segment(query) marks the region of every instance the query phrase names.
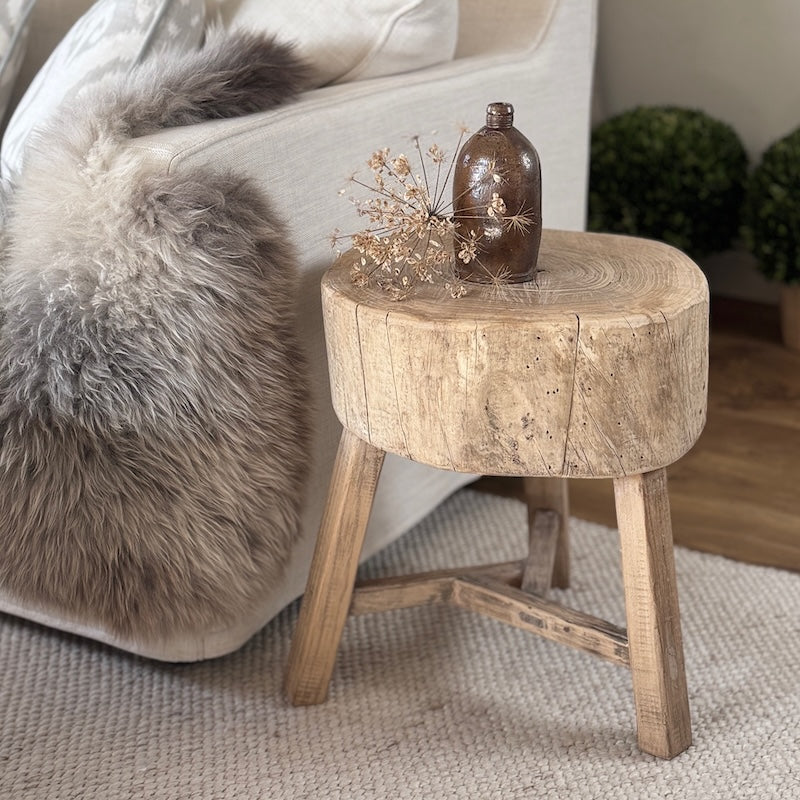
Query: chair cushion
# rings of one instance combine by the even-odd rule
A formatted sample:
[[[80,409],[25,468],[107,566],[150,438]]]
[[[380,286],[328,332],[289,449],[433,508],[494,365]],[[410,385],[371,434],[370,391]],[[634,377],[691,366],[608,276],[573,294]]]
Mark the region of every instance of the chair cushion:
[[[347,0],[238,0],[228,0],[219,6],[225,26],[246,26],[273,33],[283,40],[294,42],[300,55],[312,63],[314,86],[345,82],[411,71],[452,59],[455,51],[458,31],[458,0],[370,0],[366,3]]]
[[[44,123],[64,100],[80,97],[81,93],[114,75],[125,73],[153,53],[165,48],[188,50],[197,47],[202,40],[205,16],[204,0],[98,0],[73,26],[45,63],[18,104],[4,134],[0,156],[3,177],[21,171],[26,142],[32,130]]]
[[[29,15],[33,8],[36,0],[26,0],[22,2],[11,0],[0,0],[0,120],[4,116],[8,105],[15,80],[19,72],[24,54],[28,30]]]

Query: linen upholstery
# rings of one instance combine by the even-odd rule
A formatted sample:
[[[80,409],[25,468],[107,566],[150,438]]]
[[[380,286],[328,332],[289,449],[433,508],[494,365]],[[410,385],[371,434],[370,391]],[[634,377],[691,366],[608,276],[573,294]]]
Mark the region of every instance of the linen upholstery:
[[[493,0],[490,4],[484,0],[459,0],[459,33],[455,58],[463,58],[479,55],[484,56],[533,49],[546,32],[559,0],[540,0],[528,3],[520,3],[513,0]]]
[[[294,42],[299,54],[311,64],[314,86],[351,81],[405,72],[452,59],[457,39],[458,0],[370,0],[366,3],[346,0],[278,0],[222,0],[220,12],[226,27],[248,26],[277,35],[281,40]]]
[[[168,130],[130,142],[129,148],[155,171],[180,173],[202,163],[250,176],[285,215],[302,270],[297,306],[303,325],[301,334],[311,367],[315,434],[309,455],[311,471],[301,533],[282,585],[233,628],[208,631],[205,636],[145,642],[116,639],[106,631],[88,627],[80,620],[56,618],[0,592],[0,609],[162,660],[196,660],[233,651],[303,591],[340,432],[330,404],[319,292],[320,277],[333,258],[327,237],[335,227],[349,233],[362,227],[351,206],[337,194],[351,171],[362,167],[373,151],[383,147],[410,154],[409,136],[415,134],[452,152],[461,121],[474,130],[483,124],[486,103],[501,100],[515,104],[515,125],[535,144],[542,162],[543,220],[546,227],[579,230],[585,226],[590,104],[595,35],[595,3],[580,0],[505,0],[503,5],[531,23],[524,29],[530,46],[518,39],[510,51],[502,40],[487,43],[483,53],[473,52],[482,35],[461,29],[460,40],[468,43],[469,56],[410,73],[326,87],[306,93],[298,102],[267,113]],[[388,455],[378,488],[363,554],[366,558],[394,540],[472,477],[438,470]],[[479,27],[486,18],[479,10],[469,16]]]

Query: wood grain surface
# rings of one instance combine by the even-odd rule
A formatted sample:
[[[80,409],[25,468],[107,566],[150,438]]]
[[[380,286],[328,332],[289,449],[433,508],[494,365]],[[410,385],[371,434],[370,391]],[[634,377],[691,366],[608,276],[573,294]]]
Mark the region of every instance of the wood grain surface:
[[[715,296],[711,303],[710,371],[707,425],[693,449],[668,469],[674,537],[676,544],[746,562],[800,571],[800,398],[800,354],[781,346],[777,307]],[[611,480],[573,480],[569,482],[571,514],[612,527],[617,526]],[[484,478],[476,486],[496,493],[524,499],[522,482],[514,479]]]
[[[349,609],[358,562],[377,484],[385,455],[345,429],[342,434],[331,478],[327,500],[317,539],[297,625],[291,644],[286,673],[286,690],[293,705],[309,705],[323,702],[326,698],[339,644]]]
[[[670,510],[665,469],[645,474],[614,479],[617,515],[620,534],[623,578],[626,603],[627,633],[636,710],[639,748],[660,758],[672,758],[689,747],[692,738],[672,540]]]
[[[531,476],[610,477],[652,470],[675,461],[694,444],[706,419],[708,300],[706,277],[688,257],[667,245],[637,238],[545,230],[536,282],[491,288],[474,284],[464,298],[450,299],[441,287],[423,285],[408,299],[398,302],[376,289],[355,287],[349,273],[357,253],[344,254],[323,279],[322,290],[334,409],[345,426],[375,446],[433,466],[465,472]]]

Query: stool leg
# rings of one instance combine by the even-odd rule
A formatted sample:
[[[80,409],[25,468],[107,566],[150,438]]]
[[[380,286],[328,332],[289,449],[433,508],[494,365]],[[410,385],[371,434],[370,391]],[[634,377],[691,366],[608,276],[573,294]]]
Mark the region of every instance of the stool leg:
[[[339,644],[348,613],[359,558],[385,453],[345,430],[342,434],[333,470],[325,509],[322,518],[298,621],[291,644],[286,675],[286,690],[293,705],[309,705],[323,702],[326,698]]]
[[[691,727],[684,664],[674,560],[671,522],[665,469],[614,479],[616,505],[621,544],[631,670],[638,727],[638,744],[643,751],[662,758],[672,758],[691,745]]]
[[[523,576],[522,589],[543,596],[551,586],[557,588],[568,588],[570,571],[568,522],[569,518],[568,486],[566,478],[554,478],[525,477],[524,482],[525,497],[528,508],[529,538],[529,553]],[[544,511],[556,512],[556,518],[549,514]]]

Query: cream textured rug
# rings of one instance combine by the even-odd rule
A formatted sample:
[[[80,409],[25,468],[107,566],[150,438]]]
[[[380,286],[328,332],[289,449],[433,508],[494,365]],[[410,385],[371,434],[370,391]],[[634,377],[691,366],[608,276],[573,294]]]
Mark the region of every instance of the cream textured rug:
[[[500,798],[687,798],[731,800],[800,797],[800,576],[682,550],[676,551],[695,745],[670,763],[640,754],[636,748],[630,677],[627,670],[454,608],[421,608],[349,620],[328,704],[310,708],[290,708],[280,688],[297,606],[290,607],[238,653],[214,662],[177,666],[153,663],[7,617],[0,617],[0,798],[7,800],[139,800],[266,800]],[[363,570],[370,575],[521,557],[526,539],[523,504],[464,489]],[[616,532],[576,520],[573,527],[573,588],[556,596],[574,606],[624,623]]]

